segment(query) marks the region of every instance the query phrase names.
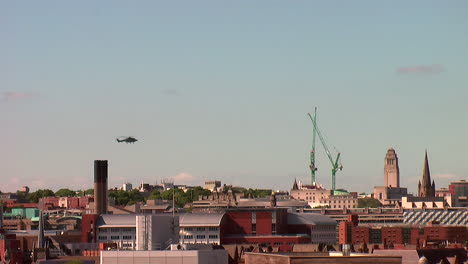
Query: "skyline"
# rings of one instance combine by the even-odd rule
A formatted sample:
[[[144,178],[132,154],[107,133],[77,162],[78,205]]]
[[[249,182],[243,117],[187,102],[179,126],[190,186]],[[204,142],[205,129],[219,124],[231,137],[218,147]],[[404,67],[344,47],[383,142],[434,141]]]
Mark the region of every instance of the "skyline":
[[[289,190],[295,178],[306,183],[310,182],[309,159],[312,125],[306,115],[317,106],[317,123],[333,153],[334,145],[342,154],[343,171],[336,173],[337,188],[370,193],[374,186],[383,185],[384,156],[388,148],[395,148],[400,164],[401,184],[414,194],[423,170],[424,152],[427,148],[431,173],[437,188],[448,186],[448,182],[468,178],[468,73],[468,17],[468,3],[461,1],[442,2],[428,1],[377,3],[371,1],[314,3],[250,2],[222,3],[214,1],[163,3],[147,1],[131,4],[121,1],[66,3],[43,1],[39,3],[4,2],[0,4],[0,49],[4,55],[0,63],[0,114],[2,146],[0,153],[1,192],[15,191],[25,184],[32,189],[47,188],[83,189],[92,187],[92,162],[96,159],[109,160],[109,187],[120,186],[125,180],[137,185],[142,181],[153,184],[163,177],[202,185],[205,180],[220,180],[224,183],[249,187]],[[331,181],[331,165],[317,140],[317,182],[329,188]],[[115,138],[120,136],[135,136],[139,141],[131,145],[116,143]]]

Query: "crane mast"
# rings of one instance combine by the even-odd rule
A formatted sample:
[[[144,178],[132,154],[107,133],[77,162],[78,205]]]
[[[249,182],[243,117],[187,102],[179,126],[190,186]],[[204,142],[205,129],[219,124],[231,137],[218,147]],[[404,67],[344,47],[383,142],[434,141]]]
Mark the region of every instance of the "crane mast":
[[[308,115],[312,122],[314,130],[313,135],[314,141],[315,139],[315,134],[317,134],[330,161],[332,166],[332,190],[334,191],[336,188],[336,173],[338,170],[342,170],[343,167],[340,163],[340,152],[338,152],[335,161],[333,158],[323,137],[319,129],[318,128],[316,121],[316,109],[315,107],[314,118],[309,112]],[[314,169],[317,170],[315,166],[315,142],[313,142],[313,147],[314,155],[313,153],[314,165]],[[311,170],[312,168],[312,152],[311,154]],[[315,179],[315,170],[313,173],[313,179]]]
[[[311,184],[314,185],[316,184],[316,178],[315,173],[317,170],[316,166],[315,165],[315,145],[316,135],[316,131],[317,130],[313,129],[312,144],[312,148],[310,154],[310,167],[309,165],[311,172]],[[311,118],[312,122],[315,122],[316,118],[316,108],[315,106],[314,116],[312,117],[310,113],[308,113],[309,117]]]

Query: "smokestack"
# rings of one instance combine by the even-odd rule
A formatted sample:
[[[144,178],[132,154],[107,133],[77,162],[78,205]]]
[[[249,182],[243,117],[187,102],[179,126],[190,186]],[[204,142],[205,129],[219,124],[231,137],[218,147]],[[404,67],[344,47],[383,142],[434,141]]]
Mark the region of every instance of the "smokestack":
[[[43,211],[41,208],[39,211],[39,223],[38,230],[39,228],[38,237],[38,248],[45,248],[44,231],[44,226]]]
[[[3,203],[0,202],[0,233],[3,228]]]
[[[107,213],[107,191],[108,183],[107,185],[108,173],[108,160],[94,160],[94,194],[95,214],[99,215]]]

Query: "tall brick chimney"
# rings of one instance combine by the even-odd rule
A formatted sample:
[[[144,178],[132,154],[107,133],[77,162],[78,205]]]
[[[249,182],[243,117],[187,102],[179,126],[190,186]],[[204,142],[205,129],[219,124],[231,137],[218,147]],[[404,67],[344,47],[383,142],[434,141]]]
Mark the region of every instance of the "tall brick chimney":
[[[94,160],[94,194],[95,214],[99,215],[107,213],[107,196],[108,182],[107,184],[108,176],[108,160]]]

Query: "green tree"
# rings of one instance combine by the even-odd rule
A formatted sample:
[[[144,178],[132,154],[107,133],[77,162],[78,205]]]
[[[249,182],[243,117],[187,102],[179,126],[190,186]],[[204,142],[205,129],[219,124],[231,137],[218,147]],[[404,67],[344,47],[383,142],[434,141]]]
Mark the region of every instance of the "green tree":
[[[162,199],[161,194],[161,192],[156,190],[157,191],[153,191],[147,199],[148,200],[157,200]]]
[[[364,198],[359,198],[358,201],[358,208],[376,208],[382,205],[381,204],[378,199],[376,199],[368,197]]]
[[[64,188],[65,189],[61,189],[56,192],[55,195],[61,197],[72,197],[76,196],[76,192],[72,190]]]
[[[17,191],[16,194],[18,203],[19,202],[29,202],[28,198],[27,200],[27,195],[23,192]]]
[[[126,204],[130,205],[134,204],[138,202],[145,202],[145,199],[139,191],[140,190],[134,189],[127,193],[129,193],[129,202]]]
[[[167,190],[161,193],[161,198],[165,200],[172,200],[174,195],[175,195],[175,200],[174,198],[175,204],[179,207],[184,207],[187,203],[191,203],[196,197],[196,201],[198,199],[198,195],[209,195],[211,192],[208,190],[203,190],[203,188],[199,187],[188,190],[189,191],[185,192],[181,189],[176,188],[174,189]]]
[[[36,203],[38,202],[40,198],[47,197],[55,196],[54,192],[52,190],[48,189],[40,189],[36,191],[28,194],[26,197],[26,198],[29,202]]]
[[[127,205],[130,199],[128,193],[122,190],[110,190],[108,196],[109,194],[109,197],[114,199],[117,206],[118,205]]]
[[[116,203],[116,205],[121,205],[125,206],[126,205],[130,205],[134,204],[138,202],[144,202],[145,200],[144,198],[138,190],[133,190],[129,192],[127,192],[123,190],[113,190],[109,192],[109,197],[114,198]]]
[[[191,202],[195,201],[199,199],[199,196],[207,196],[211,195],[211,191],[203,188],[199,186],[197,186],[197,187],[189,189],[186,193],[187,197],[189,198],[189,202]]]
[[[272,191],[271,189],[253,189],[249,188],[248,190],[244,190],[244,197],[249,197],[250,195],[254,198],[263,198],[267,197],[271,195]]]
[[[92,188],[90,189],[88,189],[84,191],[84,194],[87,195],[94,195],[94,189]]]

